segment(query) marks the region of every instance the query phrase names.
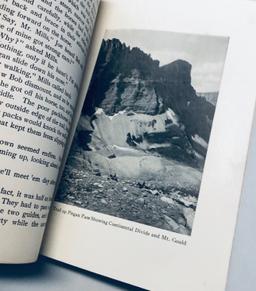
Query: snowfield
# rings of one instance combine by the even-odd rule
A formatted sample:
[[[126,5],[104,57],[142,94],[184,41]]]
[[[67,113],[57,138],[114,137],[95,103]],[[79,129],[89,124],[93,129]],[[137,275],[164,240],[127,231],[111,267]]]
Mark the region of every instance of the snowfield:
[[[96,119],[92,121],[93,131],[94,129],[93,137],[96,137],[96,143],[98,143],[97,137],[99,138],[106,144],[110,145],[114,145],[122,147],[127,147],[127,135],[129,132],[131,136],[138,137],[142,136],[145,133],[164,132],[166,128],[166,122],[168,121],[175,125],[180,126],[178,119],[174,112],[170,109],[162,114],[151,116],[152,115],[134,113],[130,112],[122,111],[112,116],[109,116],[104,113],[103,109],[98,108],[95,114]],[[88,121],[87,123],[84,116],[80,123],[81,126],[86,125],[88,126]],[[147,147],[147,143],[144,146],[145,149]],[[143,144],[139,145],[143,148]],[[92,144],[95,142],[92,140]]]
[[[159,148],[168,150],[171,142],[149,142],[143,138],[143,134],[158,133],[163,134],[170,125],[182,130],[183,126],[179,121],[178,117],[170,108],[164,113],[155,116],[130,112],[121,111],[111,116],[106,115],[103,109],[98,108],[93,119],[83,116],[79,121],[78,132],[90,132],[90,138],[86,141],[87,150],[82,149],[77,143],[73,146],[64,175],[63,190],[58,194],[57,199],[62,202],[112,215],[187,235],[191,234],[194,216],[201,182],[202,172],[199,168],[192,167],[187,164],[166,157],[154,150]],[[191,138],[203,147],[207,147],[206,141],[196,135]],[[178,143],[180,137],[173,136],[172,141]],[[133,138],[131,146],[127,140],[128,135]],[[201,157],[196,151],[195,156]]]

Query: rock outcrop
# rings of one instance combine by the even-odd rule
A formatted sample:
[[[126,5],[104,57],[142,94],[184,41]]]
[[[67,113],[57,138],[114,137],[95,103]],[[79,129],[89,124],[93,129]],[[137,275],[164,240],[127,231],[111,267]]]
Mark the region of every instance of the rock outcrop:
[[[98,118],[102,119],[96,112],[100,107],[107,116],[114,116],[124,111],[128,119],[124,122],[124,116],[121,116],[124,127],[129,128],[129,116],[137,115],[138,119],[137,130],[133,128],[133,132],[123,129],[122,131],[126,136],[127,145],[139,148],[144,141],[150,144],[157,144],[154,150],[150,145],[149,149],[167,157],[183,162],[196,167],[202,167],[202,159],[206,154],[215,108],[216,107],[204,98],[199,97],[191,84],[191,73],[192,65],[185,60],[178,60],[163,66],[159,66],[159,61],[153,59],[138,48],[131,48],[117,39],[103,41],[90,86],[87,97],[87,101],[83,109],[83,114],[92,118],[97,128],[101,126],[96,120]],[[153,127],[154,130],[141,130],[142,115],[153,116],[147,119],[149,128]],[[166,114],[165,125],[161,130],[157,130],[159,124],[158,119],[162,114]],[[174,123],[166,113],[171,110],[178,122]],[[204,143],[198,142],[197,135]],[[131,118],[134,126],[134,118]]]

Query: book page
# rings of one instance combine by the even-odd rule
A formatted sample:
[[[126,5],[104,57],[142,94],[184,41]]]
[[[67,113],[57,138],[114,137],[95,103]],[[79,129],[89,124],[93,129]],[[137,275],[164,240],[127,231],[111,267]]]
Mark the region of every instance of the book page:
[[[85,78],[84,87],[90,84],[64,172],[55,200],[42,250],[42,254],[70,264],[150,290],[205,291],[224,291],[231,248],[248,147],[255,102],[255,90],[252,64],[256,63],[255,45],[251,37],[255,32],[255,27],[250,25],[253,19],[253,6],[245,4],[233,5],[231,11],[229,2],[215,3],[201,1],[157,2],[157,9],[154,1],[103,1],[97,23],[88,69],[93,72],[91,80]]]
[[[84,69],[85,60],[90,41],[98,6],[98,1],[54,1],[32,0],[21,1],[11,0],[4,0],[0,5],[0,31],[1,35],[0,50],[1,61],[0,66],[0,164],[0,235],[2,239],[0,249],[0,262],[17,263],[34,261],[37,257],[51,202],[61,161],[69,131]]]

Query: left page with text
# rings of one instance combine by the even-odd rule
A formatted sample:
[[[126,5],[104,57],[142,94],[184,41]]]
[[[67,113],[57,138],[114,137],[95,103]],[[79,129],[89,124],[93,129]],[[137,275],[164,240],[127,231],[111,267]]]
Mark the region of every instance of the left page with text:
[[[0,151],[0,235],[1,239],[0,258],[0,263],[23,263],[35,261],[38,255],[45,226],[66,142],[71,124],[85,64],[87,52],[97,12],[99,1],[90,0],[80,1],[17,0],[3,0],[0,4]]]

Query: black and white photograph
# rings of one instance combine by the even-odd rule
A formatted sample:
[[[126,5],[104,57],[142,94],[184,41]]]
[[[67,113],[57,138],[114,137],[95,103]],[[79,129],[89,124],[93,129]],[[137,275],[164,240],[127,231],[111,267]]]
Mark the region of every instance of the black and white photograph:
[[[186,235],[191,235],[198,200],[203,193],[199,195],[204,166],[218,99],[229,41],[229,37],[179,33],[175,32],[142,30],[123,30],[106,30],[101,46],[79,122],[59,189],[55,199],[56,201],[150,226]]]

